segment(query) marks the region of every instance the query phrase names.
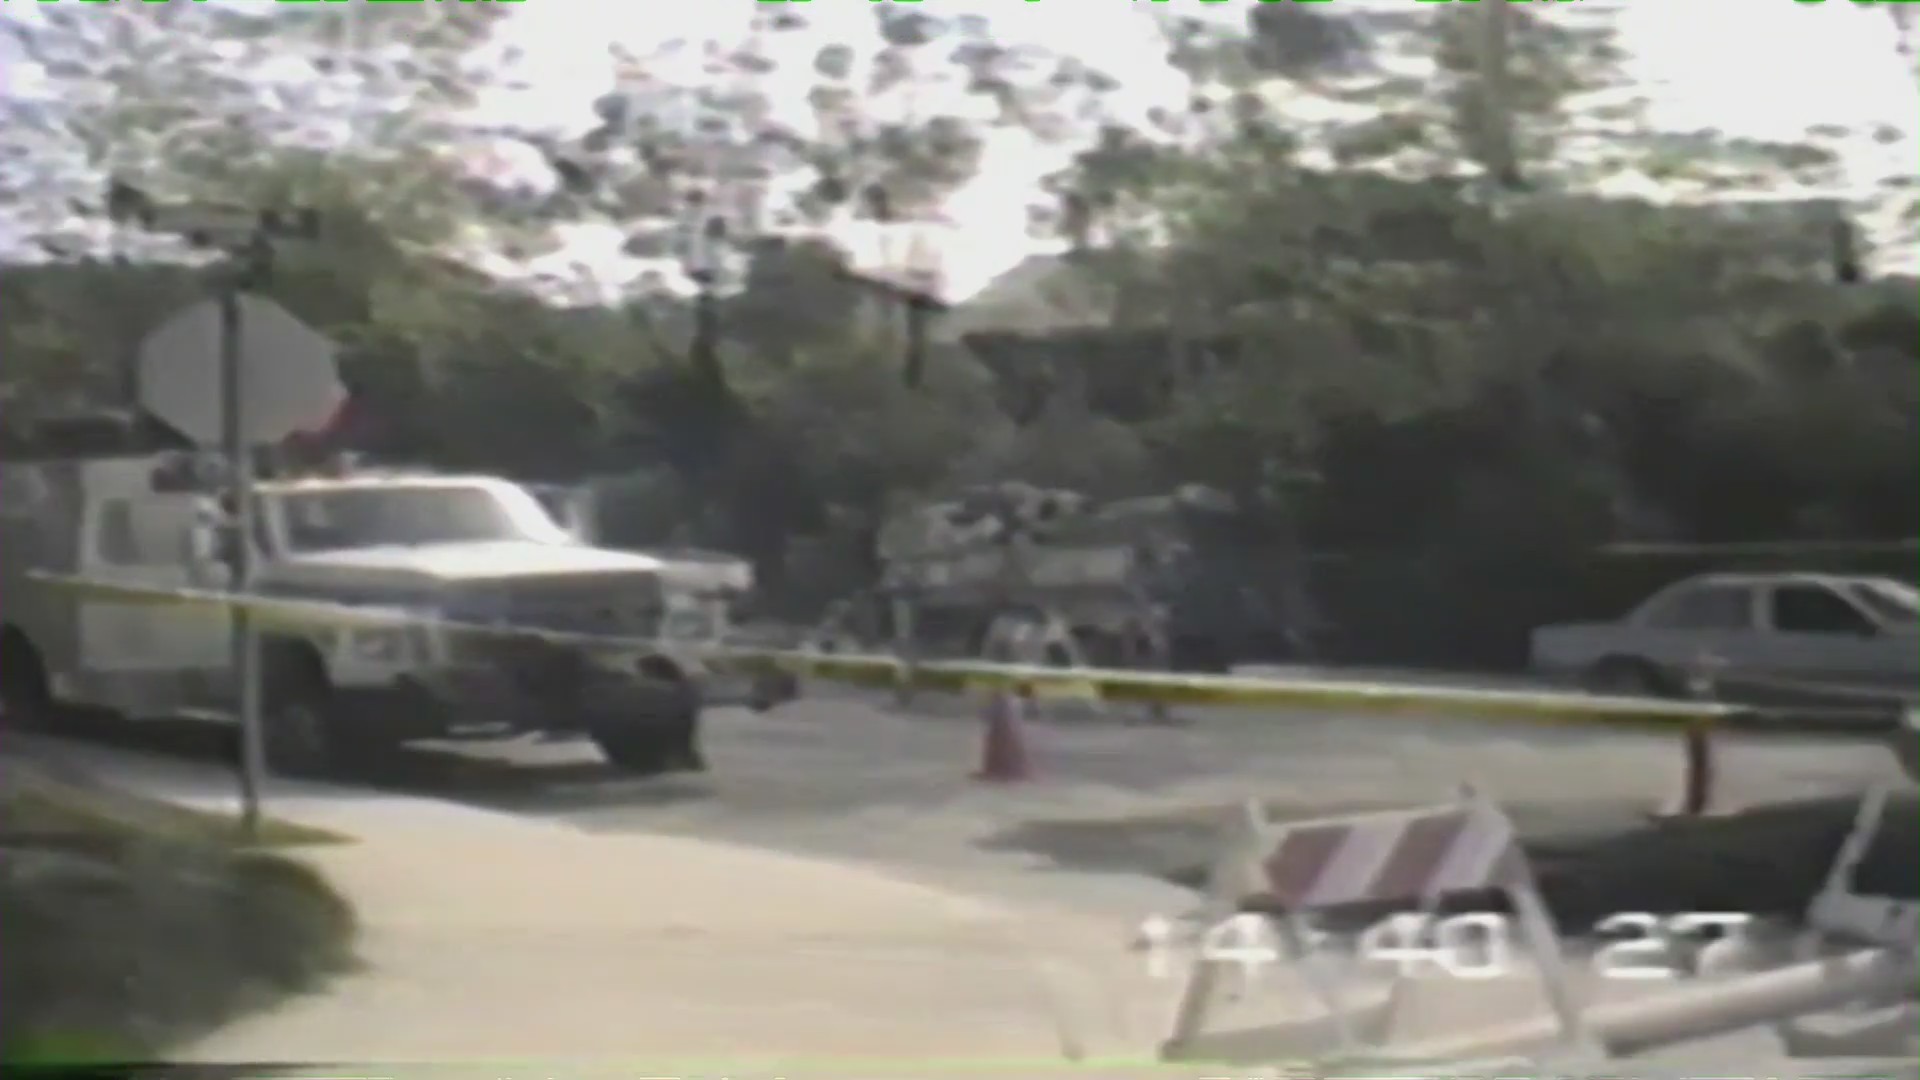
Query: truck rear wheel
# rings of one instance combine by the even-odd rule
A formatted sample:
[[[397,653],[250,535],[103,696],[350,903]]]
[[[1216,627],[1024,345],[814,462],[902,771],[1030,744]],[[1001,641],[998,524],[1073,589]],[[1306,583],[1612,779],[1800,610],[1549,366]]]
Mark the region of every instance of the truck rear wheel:
[[[10,628],[0,634],[0,705],[6,725],[21,730],[44,728],[51,724],[56,707],[50,680],[43,661],[34,645],[17,630]]]
[[[343,714],[321,660],[303,647],[295,646],[268,653],[262,714],[264,745],[268,766],[279,775],[306,778],[350,778],[375,762],[380,747],[353,723],[355,718]]]
[[[330,697],[322,687],[289,685],[269,686],[262,717],[265,753],[269,767],[277,774],[293,777],[317,777],[332,774],[333,760],[327,731]]]

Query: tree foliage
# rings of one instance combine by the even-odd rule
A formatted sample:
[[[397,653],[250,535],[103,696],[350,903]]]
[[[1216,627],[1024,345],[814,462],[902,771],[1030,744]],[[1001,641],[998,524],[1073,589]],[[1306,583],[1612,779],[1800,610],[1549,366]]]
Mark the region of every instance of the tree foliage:
[[[355,438],[385,455],[548,478],[618,476],[623,539],[726,544],[753,555],[779,592],[815,601],[868,564],[879,519],[899,503],[978,481],[1015,478],[1124,496],[1199,481],[1239,495],[1251,542],[1380,555],[1397,568],[1351,590],[1455,607],[1503,573],[1528,584],[1506,596],[1509,628],[1575,602],[1556,582],[1574,553],[1619,537],[1913,536],[1920,528],[1912,286],[1835,286],[1819,206],[1669,208],[1603,197],[1622,175],[1721,191],[1751,188],[1761,174],[1824,184],[1836,163],[1819,138],[1782,146],[1654,131],[1605,22],[1547,17],[1526,6],[1453,5],[1441,15],[1256,4],[1244,25],[1176,15],[1161,28],[1188,95],[1137,110],[1120,77],[1063,52],[1004,41],[986,20],[877,5],[867,35],[825,41],[804,8],[761,7],[742,36],[615,53],[615,82],[575,129],[511,129],[489,120],[484,91],[511,80],[514,56],[488,19],[450,20],[441,8],[371,7],[351,36],[326,15],[158,5],[76,15],[55,6],[6,25],[63,93],[7,98],[0,186],[13,235],[39,238],[45,265],[8,268],[0,320],[0,407],[12,414],[114,398],[138,336],[202,287],[177,248],[101,221],[97,185],[108,171],[137,174],[163,195],[320,206],[329,224],[322,243],[284,252],[271,291],[338,342],[365,414]],[[978,178],[1005,139],[1052,150],[1065,165],[1035,196],[1033,225],[1066,253],[1012,288],[1014,304],[964,304],[934,343],[926,386],[901,385],[902,312],[867,285],[848,230],[918,228]],[[727,413],[716,414],[689,365],[688,229],[725,219],[714,269]],[[561,241],[607,240],[609,259],[574,263]]]

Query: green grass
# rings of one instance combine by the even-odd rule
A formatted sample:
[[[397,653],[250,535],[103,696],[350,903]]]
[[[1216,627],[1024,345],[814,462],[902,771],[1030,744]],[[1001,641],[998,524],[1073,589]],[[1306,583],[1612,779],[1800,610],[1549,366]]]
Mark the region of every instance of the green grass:
[[[353,965],[354,912],[313,867],[281,852],[350,839],[327,831],[267,818],[251,837],[232,819],[53,775],[31,766],[7,762],[0,776],[0,979],[9,999],[0,1016],[0,1064],[8,1073],[39,1067],[65,1068],[161,1058],[169,1048],[318,984]]]
[[[216,844],[225,847],[271,849],[352,842],[351,836],[268,816],[262,818],[252,836],[235,817],[89,785],[73,784],[28,773],[7,778],[15,789],[5,794],[6,827],[9,832],[57,835],[135,833],[155,839]]]

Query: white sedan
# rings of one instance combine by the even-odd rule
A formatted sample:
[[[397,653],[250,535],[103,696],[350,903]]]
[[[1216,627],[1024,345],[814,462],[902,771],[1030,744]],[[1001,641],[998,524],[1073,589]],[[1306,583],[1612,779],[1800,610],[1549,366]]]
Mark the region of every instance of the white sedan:
[[[1884,577],[1797,573],[1727,574],[1690,577],[1662,589],[1618,622],[1547,625],[1531,633],[1530,660],[1537,673],[1575,678],[1593,689],[1619,693],[1673,694],[1703,679],[1736,694],[1819,690],[1820,695],[1855,694],[1864,699],[1913,698],[1920,689],[1920,597],[1910,583]]]

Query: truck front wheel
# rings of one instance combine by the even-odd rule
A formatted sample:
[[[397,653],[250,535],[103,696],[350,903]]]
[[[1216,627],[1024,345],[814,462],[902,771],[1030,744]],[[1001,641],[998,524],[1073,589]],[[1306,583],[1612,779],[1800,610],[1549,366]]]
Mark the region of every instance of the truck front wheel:
[[[618,725],[608,724],[593,730],[593,739],[603,755],[610,763],[624,771],[648,774],[704,771],[706,766],[694,734],[698,719],[690,718],[666,723],[632,722]]]
[[[637,710],[598,718],[591,731],[594,741],[609,762],[622,770],[645,773],[706,771],[706,763],[698,742],[701,703],[698,690],[672,662],[654,658],[642,662],[638,671],[646,682],[645,699]]]

